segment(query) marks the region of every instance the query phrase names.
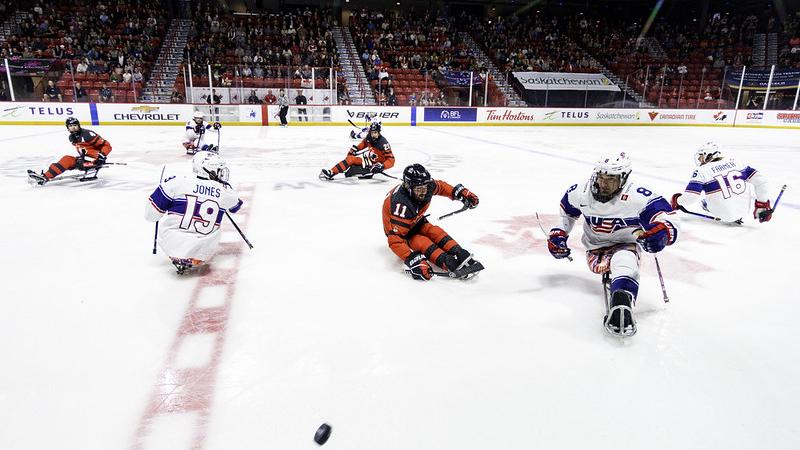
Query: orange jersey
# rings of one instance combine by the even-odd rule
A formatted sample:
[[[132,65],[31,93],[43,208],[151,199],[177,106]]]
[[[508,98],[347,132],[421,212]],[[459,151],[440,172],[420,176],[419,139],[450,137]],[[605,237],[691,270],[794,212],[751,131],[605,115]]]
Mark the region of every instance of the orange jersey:
[[[70,142],[74,145],[79,153],[85,153],[88,157],[96,158],[101,152],[104,156],[108,156],[112,149],[110,143],[91,130],[82,128],[78,133],[71,133],[69,137]]]
[[[373,163],[379,163],[383,164],[384,169],[388,169],[394,166],[395,160],[390,145],[386,139],[381,135],[378,139],[374,139],[370,136],[368,136],[355,146],[360,150],[367,150],[372,154],[368,155]],[[363,157],[367,157],[366,152]]]
[[[444,196],[453,199],[453,186],[441,180],[434,180],[429,184],[425,199],[419,203],[413,201],[407,190],[400,185],[391,190],[385,198],[382,211],[384,231],[387,237],[389,246],[398,257],[405,260],[412,251],[407,241],[418,229],[427,222],[424,215],[430,205],[430,201],[434,195]]]

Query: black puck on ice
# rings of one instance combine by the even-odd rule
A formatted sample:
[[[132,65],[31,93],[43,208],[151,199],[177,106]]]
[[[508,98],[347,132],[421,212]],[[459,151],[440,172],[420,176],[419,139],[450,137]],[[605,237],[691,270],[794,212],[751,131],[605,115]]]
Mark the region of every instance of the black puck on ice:
[[[317,430],[314,437],[314,440],[317,444],[322,445],[326,443],[330,436],[331,432],[331,426],[325,423],[323,423]]]

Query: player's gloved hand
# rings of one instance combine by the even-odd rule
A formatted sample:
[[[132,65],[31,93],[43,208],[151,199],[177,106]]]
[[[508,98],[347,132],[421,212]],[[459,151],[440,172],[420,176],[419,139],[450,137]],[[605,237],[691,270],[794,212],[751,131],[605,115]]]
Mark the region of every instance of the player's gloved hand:
[[[214,130],[219,130],[222,126],[220,122],[214,122],[212,126]]]
[[[553,257],[557,259],[565,258],[569,256],[572,250],[567,245],[568,235],[565,230],[555,228],[550,230],[548,241],[548,249]]]
[[[639,235],[637,239],[638,242],[646,252],[655,253],[662,251],[666,246],[670,238],[667,226],[663,223],[658,223],[657,225]]]
[[[199,124],[194,127],[194,132],[199,135],[203,134],[204,132],[204,125],[200,124]]]
[[[354,145],[350,147],[349,154],[354,156],[358,154],[361,150],[355,145]]]
[[[426,258],[425,255],[417,251],[410,254],[405,260],[405,264],[409,267],[411,276],[416,280],[430,280],[432,277],[431,269],[429,263]]]
[[[671,206],[673,210],[676,210],[685,211],[685,208],[678,203],[678,198],[682,196],[682,194],[680,193],[676,193],[672,196],[671,201]]]
[[[75,168],[79,170],[83,170],[86,165],[86,162],[85,157],[82,153],[82,155],[76,158],[75,164]]]
[[[97,157],[95,159],[93,163],[95,168],[99,168],[100,167],[106,163],[107,159],[106,155],[99,153]]]
[[[753,214],[754,219],[756,219],[761,223],[769,221],[771,219],[773,211],[770,205],[770,201],[763,202],[756,200],[755,203],[755,208]]]
[[[383,171],[384,167],[382,163],[376,163],[371,167],[370,171],[371,173],[376,174]]]
[[[454,198],[460,200],[466,206],[470,208],[474,208],[478,206],[479,200],[477,196],[461,184],[457,184],[453,189],[453,194]]]

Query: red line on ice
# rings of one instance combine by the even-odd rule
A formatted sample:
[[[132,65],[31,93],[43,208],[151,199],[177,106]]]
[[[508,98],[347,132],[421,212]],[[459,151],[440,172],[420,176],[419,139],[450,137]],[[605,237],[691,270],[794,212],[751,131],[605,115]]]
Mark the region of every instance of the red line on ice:
[[[190,302],[155,383],[143,415],[134,436],[131,450],[145,450],[143,446],[153,421],[160,416],[177,413],[194,412],[198,414],[198,422],[194,428],[191,449],[196,450],[202,449],[205,441],[218,369],[224,345],[228,318],[234,294],[239,265],[244,246],[243,241],[234,243],[222,243],[217,255],[233,255],[234,259],[230,268],[215,268],[213,259],[208,273],[200,277],[191,295]],[[214,334],[214,344],[211,357],[206,365],[201,367],[181,368],[176,367],[176,359],[184,338],[195,334]],[[204,308],[196,305],[204,288],[224,286],[224,303],[218,306]],[[249,204],[254,187],[242,187],[239,191],[241,199]],[[246,225],[249,214],[249,209],[234,216],[242,225]]]

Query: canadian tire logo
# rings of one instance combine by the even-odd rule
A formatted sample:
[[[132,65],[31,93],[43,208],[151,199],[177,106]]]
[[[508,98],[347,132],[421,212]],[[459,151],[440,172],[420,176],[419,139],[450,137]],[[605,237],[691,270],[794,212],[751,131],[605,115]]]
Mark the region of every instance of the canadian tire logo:
[[[648,114],[650,118],[651,121],[654,121],[659,114],[659,112],[649,112]]]

